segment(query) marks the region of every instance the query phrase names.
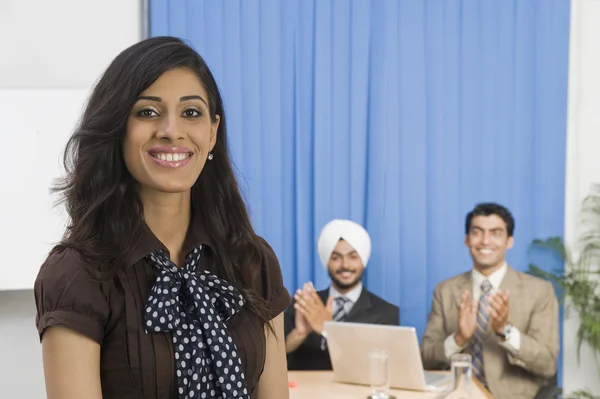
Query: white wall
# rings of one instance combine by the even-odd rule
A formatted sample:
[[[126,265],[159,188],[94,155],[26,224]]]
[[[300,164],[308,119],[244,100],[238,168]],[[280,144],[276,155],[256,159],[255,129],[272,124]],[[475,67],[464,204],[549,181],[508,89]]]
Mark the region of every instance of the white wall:
[[[2,208],[12,211],[0,213],[0,240],[10,251],[6,252],[5,259],[0,265],[0,290],[23,289],[31,289],[39,268],[53,244],[60,239],[65,228],[67,219],[63,207],[54,207],[57,196],[49,196],[49,189],[54,179],[62,175],[61,156],[65,145],[83,108],[88,93],[88,89],[0,89],[0,116],[4,129],[0,129],[0,139],[5,143],[16,140],[16,151],[6,151],[1,160],[2,182],[0,193]]]
[[[40,346],[35,327],[35,306],[31,289],[40,264],[53,242],[59,240],[64,226],[60,208],[52,210],[52,199],[48,194],[49,183],[61,173],[60,157],[65,142],[74,128],[90,89],[111,60],[121,51],[141,39],[141,0],[0,0],[0,138],[5,146],[4,156],[0,157],[1,184],[0,240],[5,256],[0,264],[0,398],[45,398]]]
[[[591,182],[600,183],[600,118],[600,0],[571,0],[571,27],[568,118],[566,199],[565,220],[565,240],[572,243],[577,238],[578,228],[578,219],[581,201],[588,195]],[[577,389],[591,389],[595,394],[600,394],[600,371],[588,347],[582,347],[581,362],[577,362],[576,332],[579,324],[576,317],[570,317],[564,320],[563,353],[563,387],[567,393]]]
[[[3,181],[0,190],[3,208],[11,211],[0,213],[0,242],[9,250],[0,264],[0,290],[17,289],[31,289],[40,264],[53,244],[60,239],[66,219],[59,209],[52,208],[56,199],[49,196],[48,191],[53,179],[62,174],[61,151],[77,122],[90,89],[113,58],[122,50],[139,40],[141,33],[141,0],[54,0],[1,0],[0,5],[0,79],[0,99],[1,141],[15,145],[0,160]]]

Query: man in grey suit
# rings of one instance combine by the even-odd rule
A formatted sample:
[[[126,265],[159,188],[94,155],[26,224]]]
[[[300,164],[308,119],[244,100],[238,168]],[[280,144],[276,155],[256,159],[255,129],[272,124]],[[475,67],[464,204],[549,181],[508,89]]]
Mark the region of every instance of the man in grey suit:
[[[472,354],[472,373],[488,388],[495,399],[532,399],[545,382],[556,374],[559,349],[559,317],[558,302],[552,286],[549,282],[515,270],[505,263],[505,252],[513,246],[514,219],[506,208],[497,204],[487,203],[478,205],[466,216],[465,243],[473,260],[472,270],[439,283],[436,287],[429,317],[421,348],[424,366],[428,369],[443,369],[448,367],[453,354],[464,352]]]

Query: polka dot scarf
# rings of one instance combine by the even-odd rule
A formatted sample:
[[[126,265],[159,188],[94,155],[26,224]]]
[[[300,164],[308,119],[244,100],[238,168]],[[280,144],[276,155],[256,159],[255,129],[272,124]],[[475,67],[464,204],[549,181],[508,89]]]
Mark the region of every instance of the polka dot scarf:
[[[201,255],[201,246],[188,253],[184,267],[180,268],[173,264],[163,250],[158,250],[149,255],[150,261],[158,268],[159,274],[149,297],[145,315],[146,333],[171,331],[175,354],[179,398],[245,398],[249,398],[237,349],[224,323],[244,306],[244,299],[231,285],[206,271],[198,274],[194,271]]]

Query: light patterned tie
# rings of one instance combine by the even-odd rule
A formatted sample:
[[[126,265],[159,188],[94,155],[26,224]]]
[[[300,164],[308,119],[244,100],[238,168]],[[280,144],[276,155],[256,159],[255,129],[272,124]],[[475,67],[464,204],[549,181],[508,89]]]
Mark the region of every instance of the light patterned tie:
[[[347,297],[343,296],[339,296],[334,299],[336,306],[336,310],[332,317],[332,321],[340,322],[347,314],[345,308],[345,304],[351,301]],[[327,350],[327,344],[326,339],[322,336],[321,343],[321,350]]]
[[[485,331],[488,325],[489,319],[487,296],[493,287],[487,279],[481,283],[481,294],[478,306],[477,319],[477,326],[472,340],[471,341],[471,351],[473,359],[473,374],[482,384],[486,384],[484,371],[483,346],[485,335]]]
[[[332,319],[334,321],[339,321],[343,319],[347,314],[346,310],[345,309],[345,304],[350,301],[347,297],[343,296],[340,296],[335,298],[335,303],[337,308],[335,313],[333,314]]]

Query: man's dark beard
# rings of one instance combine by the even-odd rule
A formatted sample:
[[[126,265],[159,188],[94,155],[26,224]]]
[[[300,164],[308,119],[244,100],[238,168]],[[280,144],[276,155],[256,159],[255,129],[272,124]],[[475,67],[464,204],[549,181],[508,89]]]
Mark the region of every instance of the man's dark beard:
[[[362,278],[362,272],[356,272],[355,274],[355,278],[352,282],[348,283],[344,283],[337,278],[336,274],[332,273],[329,269],[328,273],[335,286],[336,287],[343,290],[347,290],[352,288],[359,284]],[[338,271],[340,273],[345,271],[352,272],[354,271],[347,269],[342,269]]]

